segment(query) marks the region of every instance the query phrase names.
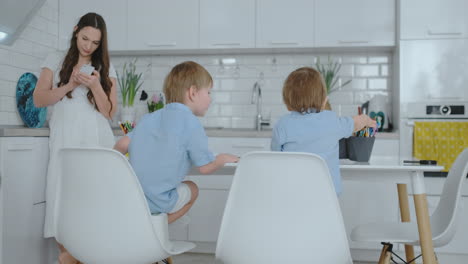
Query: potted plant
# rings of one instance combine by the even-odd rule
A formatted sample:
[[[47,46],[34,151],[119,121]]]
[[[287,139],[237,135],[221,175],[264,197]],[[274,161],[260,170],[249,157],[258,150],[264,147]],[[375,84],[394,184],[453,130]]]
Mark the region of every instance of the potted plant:
[[[351,82],[353,80],[349,80],[341,84],[340,86],[336,87],[337,83],[339,79],[339,75],[338,75],[341,68],[341,63],[337,60],[332,60],[330,56],[328,56],[328,62],[326,63],[322,63],[320,62],[320,58],[317,59],[316,66],[316,70],[320,72],[324,79],[325,85],[327,90],[327,94],[329,95],[333,92],[341,87],[343,87]],[[331,110],[331,106],[327,100],[326,110]]]
[[[120,88],[122,99],[122,121],[128,121],[133,122],[135,118],[135,111],[134,104],[136,95],[140,88],[143,83],[142,78],[142,73],[136,73],[136,59],[132,61],[124,64],[122,74],[117,73],[118,84]]]

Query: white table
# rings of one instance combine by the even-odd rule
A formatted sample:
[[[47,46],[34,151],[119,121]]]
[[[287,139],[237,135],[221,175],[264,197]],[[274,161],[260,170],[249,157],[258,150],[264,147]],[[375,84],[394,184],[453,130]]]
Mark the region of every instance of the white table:
[[[404,165],[403,162],[395,158],[385,157],[373,157],[369,162],[365,163],[346,160],[340,160],[340,169],[343,180],[368,181],[375,181],[379,182],[386,181],[399,184],[398,191],[400,202],[401,210],[409,211],[407,201],[406,184],[411,183],[412,191],[414,195],[414,199],[422,256],[424,264],[437,264],[435,257],[432,241],[432,235],[425,188],[424,177],[423,172],[435,172],[443,170],[443,166],[423,165]],[[237,163],[228,163],[223,168],[216,172],[216,174],[231,175],[235,173]],[[406,199],[406,206],[404,202],[402,203],[401,199]]]

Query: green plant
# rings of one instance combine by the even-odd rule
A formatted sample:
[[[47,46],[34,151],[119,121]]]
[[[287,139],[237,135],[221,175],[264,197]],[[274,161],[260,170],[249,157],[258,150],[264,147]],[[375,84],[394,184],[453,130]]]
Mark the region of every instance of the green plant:
[[[125,106],[133,106],[135,97],[143,82],[141,79],[143,73],[136,73],[136,59],[128,63],[125,63],[123,67],[122,75],[117,74],[118,80],[118,84],[119,84],[122,97],[122,104],[125,108]]]
[[[351,82],[351,80],[349,80],[341,84],[341,86],[335,88],[336,85],[339,79],[338,75],[341,68],[341,64],[338,60],[334,61],[328,55],[328,62],[323,64],[320,62],[320,58],[317,58],[316,67],[317,71],[319,71],[323,77],[324,79],[327,90],[327,94],[331,93],[340,87],[343,87]]]

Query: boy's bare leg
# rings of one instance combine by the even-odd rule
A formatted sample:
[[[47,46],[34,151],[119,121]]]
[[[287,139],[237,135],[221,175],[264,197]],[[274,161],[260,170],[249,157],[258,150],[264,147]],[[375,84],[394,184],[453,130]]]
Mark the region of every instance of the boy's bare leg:
[[[183,181],[183,183],[187,184],[191,191],[191,198],[189,202],[178,211],[174,212],[175,213],[168,214],[168,222],[169,224],[173,222],[181,217],[187,213],[188,211],[193,205],[198,196],[198,188],[196,184],[194,182],[190,181]]]

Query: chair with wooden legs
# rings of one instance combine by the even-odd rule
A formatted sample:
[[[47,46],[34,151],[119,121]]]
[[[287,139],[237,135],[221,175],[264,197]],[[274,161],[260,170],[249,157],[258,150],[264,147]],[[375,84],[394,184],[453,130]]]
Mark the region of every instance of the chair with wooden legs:
[[[166,260],[172,255],[179,254],[194,248],[195,244],[189,242],[169,240],[167,214],[151,215],[143,192],[139,182],[126,158],[120,153],[111,149],[97,148],[65,148],[60,151],[61,163],[61,175],[59,182],[57,230],[57,240],[76,258],[85,264],[148,264],[156,261],[172,263],[172,259]]]
[[[441,247],[449,243],[454,236],[460,215],[461,205],[460,201],[462,186],[466,179],[468,172],[468,148],[459,154],[452,166],[445,181],[438,205],[434,212],[430,218],[430,223],[432,231],[432,240],[434,248]],[[359,225],[352,230],[351,237],[352,241],[369,242],[376,242],[398,243],[408,245],[419,245],[419,236],[417,222],[383,222],[381,223],[372,223]],[[379,264],[387,263],[388,254],[393,255],[391,247],[386,247],[385,243],[383,248]],[[414,259],[408,259],[411,253],[407,255],[407,263],[413,263]],[[408,213],[402,211],[402,215]],[[400,195],[400,199],[405,195]],[[402,202],[407,204],[407,200]]]
[[[317,155],[306,153],[278,152],[252,152],[242,156],[236,170],[224,213],[216,248],[216,259],[226,264],[290,263],[318,263],[353,264],[340,208],[329,170],[324,160]]]

